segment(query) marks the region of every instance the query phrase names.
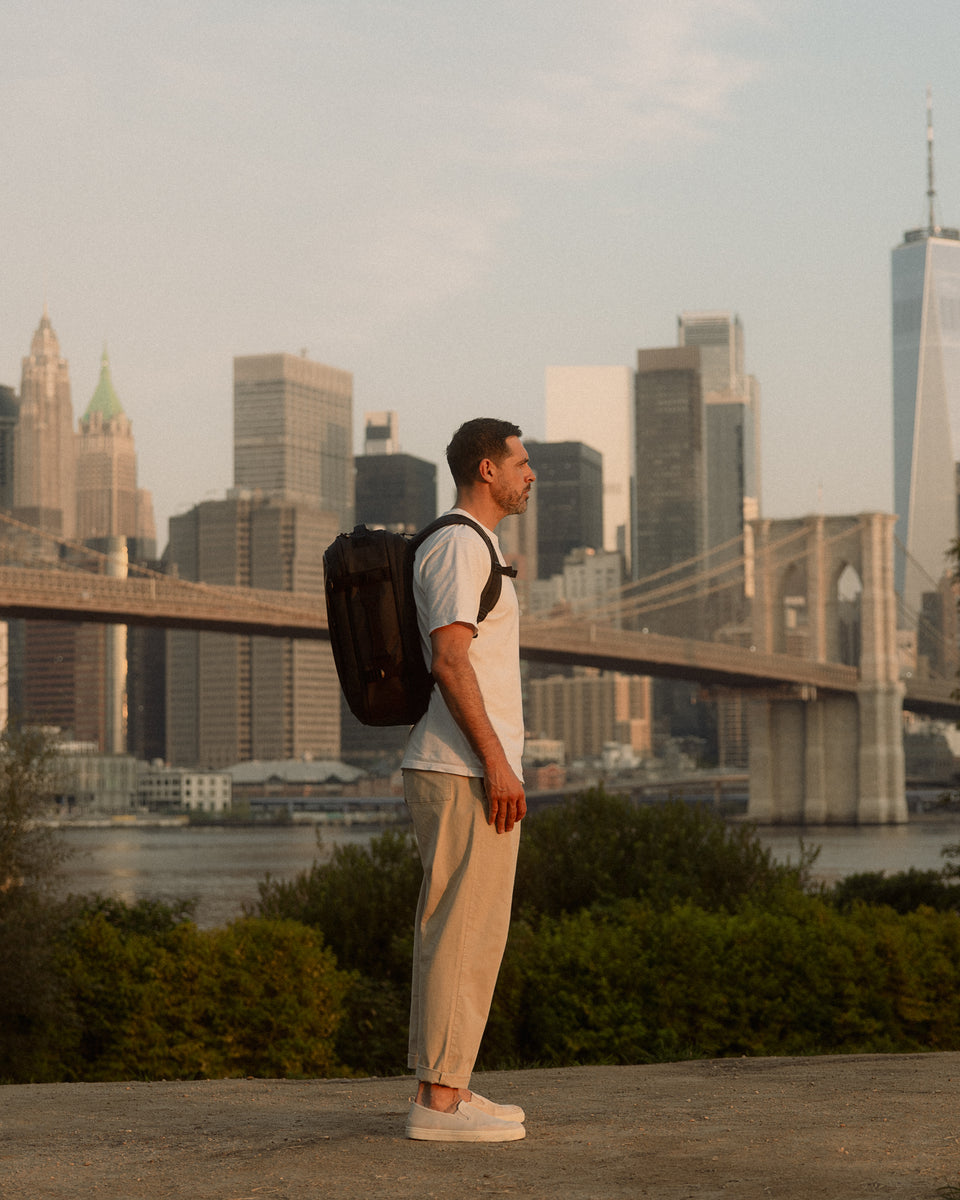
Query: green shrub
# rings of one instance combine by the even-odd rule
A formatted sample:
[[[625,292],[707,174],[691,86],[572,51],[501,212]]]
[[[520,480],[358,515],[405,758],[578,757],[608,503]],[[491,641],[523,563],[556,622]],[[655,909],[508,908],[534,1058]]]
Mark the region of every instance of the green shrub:
[[[292,881],[265,880],[259,884],[258,915],[271,919],[295,919],[318,930],[342,968],[361,972],[375,979],[407,982],[410,972],[410,942],[422,875],[422,870],[413,835],[388,831],[372,839],[368,846],[351,845],[335,847],[330,862],[314,863],[309,871],[299,873]]]
[[[687,900],[709,910],[735,910],[746,902],[767,903],[801,887],[815,855],[803,854],[799,867],[776,864],[770,851],[761,846],[751,825],[730,825],[709,809],[675,800],[661,805],[640,804],[597,788],[580,794],[559,807],[528,816],[523,824],[514,903],[515,914],[525,913],[531,920],[544,915],[554,916],[627,898],[642,899],[660,909]]]
[[[366,1073],[393,1074],[406,1069],[413,925],[423,870],[412,834],[389,831],[372,839],[368,846],[337,846],[329,863],[317,863],[288,883],[269,879],[259,885],[260,899],[257,910],[263,917],[293,919],[314,927],[335,955],[339,966],[354,973],[343,1003],[344,1013],[336,1043],[336,1054],[345,1067]]]
[[[950,877],[945,871],[911,869],[888,875],[884,872],[864,872],[848,876],[838,882],[827,895],[841,910],[849,909],[857,900],[874,905],[887,905],[903,915],[924,906],[939,911],[960,910],[960,884],[950,881]]]
[[[902,917],[887,909],[859,905],[844,915],[818,898],[797,895],[774,911],[746,904],[738,913],[708,912],[688,902],[666,911],[633,901],[543,920],[537,927],[519,921],[511,936],[482,1053],[482,1065],[566,1065],[589,1062],[630,1063],[706,1057],[960,1049],[960,916],[923,910]]]
[[[45,1082],[59,1078],[57,1045],[73,1022],[70,998],[60,966],[59,953],[68,909],[29,889],[21,889],[0,906],[0,1083]]]
[[[110,900],[79,914],[71,929],[63,964],[74,1020],[59,1044],[60,1078],[91,1080],[227,1077],[252,1075],[278,1077],[341,1074],[333,1046],[348,982],[315,932],[296,922],[244,919],[219,930],[199,931],[193,923],[154,911],[125,912],[122,904]]]

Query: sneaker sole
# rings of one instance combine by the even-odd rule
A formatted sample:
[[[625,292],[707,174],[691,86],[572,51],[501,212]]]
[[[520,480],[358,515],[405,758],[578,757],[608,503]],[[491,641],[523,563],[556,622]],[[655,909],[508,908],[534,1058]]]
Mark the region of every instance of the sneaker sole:
[[[473,1130],[448,1130],[424,1128],[408,1128],[405,1135],[409,1138],[415,1140],[454,1142],[502,1142],[520,1140],[525,1137],[526,1131],[522,1125],[515,1129],[499,1130],[495,1129]]]

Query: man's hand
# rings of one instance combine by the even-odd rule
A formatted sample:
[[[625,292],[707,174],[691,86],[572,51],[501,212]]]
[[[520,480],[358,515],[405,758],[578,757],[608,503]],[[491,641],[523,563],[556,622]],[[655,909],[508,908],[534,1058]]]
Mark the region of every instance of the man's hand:
[[[488,771],[484,779],[484,786],[488,801],[488,824],[495,824],[498,833],[510,832],[516,823],[524,817],[527,810],[523,784],[504,761],[502,771]]]

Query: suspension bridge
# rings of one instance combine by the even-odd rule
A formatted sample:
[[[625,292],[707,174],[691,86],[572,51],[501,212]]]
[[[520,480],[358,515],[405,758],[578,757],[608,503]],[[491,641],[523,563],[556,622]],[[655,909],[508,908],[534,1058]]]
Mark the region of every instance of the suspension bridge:
[[[804,782],[845,756],[856,760],[855,774],[879,774],[893,779],[879,785],[887,799],[864,809],[862,780],[852,785],[860,798],[852,811],[858,820],[902,819],[884,815],[902,791],[902,746],[898,769],[894,744],[899,741],[902,709],[955,721],[960,715],[956,693],[957,643],[953,592],[940,581],[930,580],[930,596],[942,598],[939,614],[908,612],[893,590],[893,518],[876,513],[845,516],[752,521],[744,537],[600,596],[525,615],[521,623],[521,655],[528,660],[695,681],[702,686],[743,690],[767,716],[750,722],[751,780],[765,771],[771,819],[812,818],[824,801],[792,794],[788,766]],[[83,621],[287,638],[328,639],[323,595],[199,583],[147,569],[25,527],[0,515],[0,618]],[[840,728],[852,731],[839,751]]]

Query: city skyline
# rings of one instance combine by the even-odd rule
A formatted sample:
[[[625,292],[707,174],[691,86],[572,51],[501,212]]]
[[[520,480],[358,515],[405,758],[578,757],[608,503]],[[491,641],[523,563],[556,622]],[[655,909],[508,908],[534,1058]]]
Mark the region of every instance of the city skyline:
[[[11,186],[0,198],[6,282],[0,301],[0,384],[14,386],[45,299],[69,367],[78,410],[95,390],[103,343],[138,441],[141,484],[153,491],[161,543],[171,515],[226,492],[231,480],[232,360],[237,355],[308,351],[311,358],[354,374],[356,412],[397,410],[403,451],[442,465],[443,448],[457,420],[488,410],[517,419],[528,436],[544,438],[544,368],[556,364],[631,364],[639,348],[670,345],[682,310],[737,311],[750,335],[750,370],[763,382],[763,510],[769,515],[893,508],[889,254],[904,231],[925,221],[925,86],[933,85],[940,223],[960,220],[960,105],[944,5],[922,0],[906,19],[895,5],[760,4],[752,0],[682,0],[659,13],[614,0],[592,6],[495,3],[481,13],[459,1],[298,5],[242,0],[228,6],[34,6],[15,0],[0,15],[6,57],[0,149]]]

